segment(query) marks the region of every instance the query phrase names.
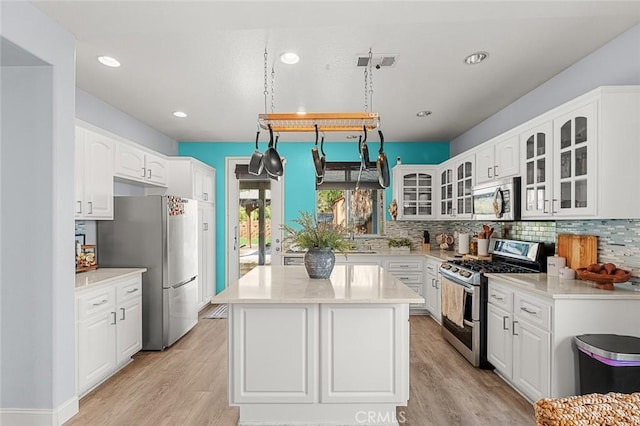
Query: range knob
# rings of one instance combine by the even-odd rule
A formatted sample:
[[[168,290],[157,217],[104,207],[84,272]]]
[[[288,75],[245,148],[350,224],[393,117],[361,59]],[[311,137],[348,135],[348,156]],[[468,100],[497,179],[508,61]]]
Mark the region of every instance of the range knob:
[[[467,271],[462,271],[464,272],[460,272],[460,276],[461,275],[464,277],[468,278],[472,275],[471,272]]]
[[[451,265],[447,264],[442,264],[441,266],[442,268],[447,270],[451,269]]]
[[[459,271],[459,268],[455,267],[451,267],[450,271],[451,269],[451,273],[452,272],[454,273]]]

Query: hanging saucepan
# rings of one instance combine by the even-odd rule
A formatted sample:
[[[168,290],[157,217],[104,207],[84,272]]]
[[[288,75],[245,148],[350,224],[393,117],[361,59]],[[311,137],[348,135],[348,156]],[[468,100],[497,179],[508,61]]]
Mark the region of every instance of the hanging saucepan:
[[[366,126],[363,126],[364,137],[361,144],[361,159],[363,166],[364,169],[369,168],[367,167],[371,164],[369,160],[369,153],[368,148],[366,144],[367,138],[367,131]]]
[[[315,174],[317,178],[323,177],[323,172],[322,165],[319,154],[318,149],[318,127],[316,123],[315,128],[315,144],[312,148],[311,153],[312,151],[312,158],[315,170]]]
[[[258,144],[259,140],[260,132],[259,129],[256,134],[256,144],[255,142],[256,147],[254,153],[252,154],[248,168],[248,172],[253,175],[260,175],[263,171],[264,166],[263,161],[263,154],[259,150]]]
[[[322,184],[324,180],[324,175],[326,167],[326,155],[323,149],[324,141],[324,136],[322,136],[320,146],[320,151],[322,155],[320,158],[321,168],[322,174],[321,176],[317,176],[316,179],[318,185]]]
[[[379,129],[378,132],[380,139],[380,147],[376,164],[377,166],[379,184],[384,188],[388,187],[390,183],[389,169],[387,157],[384,151],[384,137],[382,132]]]
[[[283,175],[283,168],[282,161],[277,151],[274,147],[274,143],[273,132],[272,126],[269,124],[270,141],[269,142],[268,148],[265,153],[263,159],[264,167],[266,170],[269,177],[277,179],[279,177]]]

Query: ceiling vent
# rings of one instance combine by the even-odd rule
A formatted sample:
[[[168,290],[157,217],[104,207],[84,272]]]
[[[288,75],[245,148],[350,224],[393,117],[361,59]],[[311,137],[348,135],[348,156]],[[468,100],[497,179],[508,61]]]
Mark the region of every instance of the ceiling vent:
[[[382,67],[391,67],[395,65],[397,61],[397,55],[385,54],[387,55],[375,55],[371,57],[372,66],[378,69]],[[369,66],[369,55],[367,54],[365,55],[359,55],[357,59],[357,67],[365,67]]]

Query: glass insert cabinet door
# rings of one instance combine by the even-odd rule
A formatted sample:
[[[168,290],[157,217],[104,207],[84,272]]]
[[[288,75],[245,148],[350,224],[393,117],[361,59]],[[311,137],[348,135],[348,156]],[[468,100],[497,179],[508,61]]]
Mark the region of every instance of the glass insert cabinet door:
[[[473,181],[473,159],[469,159],[458,164],[456,170],[456,206],[454,212],[455,216],[460,217],[471,217],[473,213],[472,193]]]
[[[453,190],[453,169],[444,169],[440,175],[440,207],[439,214],[442,216],[452,216],[454,212],[453,211],[453,197],[454,199]]]
[[[538,217],[551,214],[552,192],[551,184],[552,150],[552,123],[548,122],[526,132],[521,135],[521,139],[524,147],[524,166],[525,174],[523,177],[523,217]]]
[[[594,214],[595,175],[596,113],[596,103],[592,103],[554,120],[554,195],[551,208],[554,215]]]
[[[432,174],[423,172],[402,173],[401,204],[402,214],[403,218],[420,217],[429,217],[433,216],[433,183],[434,177]]]

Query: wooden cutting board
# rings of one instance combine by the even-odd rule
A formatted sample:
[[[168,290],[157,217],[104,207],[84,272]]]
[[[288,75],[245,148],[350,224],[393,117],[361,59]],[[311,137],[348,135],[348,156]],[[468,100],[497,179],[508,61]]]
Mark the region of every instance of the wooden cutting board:
[[[583,268],[597,262],[597,236],[587,235],[558,234],[557,250],[558,256],[566,258],[566,265],[570,268],[575,270],[579,268]]]

